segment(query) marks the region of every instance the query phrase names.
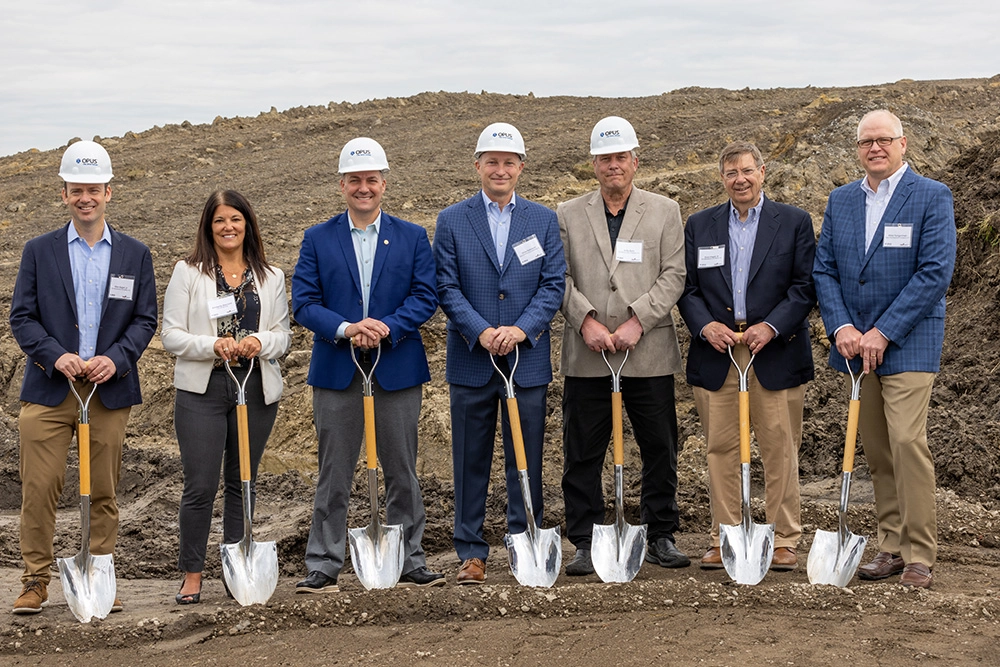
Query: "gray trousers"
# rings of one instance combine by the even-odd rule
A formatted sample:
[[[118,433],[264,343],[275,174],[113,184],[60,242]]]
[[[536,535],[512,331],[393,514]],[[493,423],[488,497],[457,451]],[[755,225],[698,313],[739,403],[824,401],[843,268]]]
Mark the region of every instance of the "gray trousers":
[[[319,475],[305,559],[308,572],[319,571],[330,577],[337,577],[344,564],[347,535],[347,517],[351,489],[364,435],[364,421],[362,379],[357,373],[350,386],[342,391],[313,387],[314,420],[319,443],[318,448]],[[417,438],[418,422],[422,399],[421,386],[386,392],[374,381],[374,404],[378,458],[386,489],[385,524],[401,524],[403,528],[404,574],[426,564],[421,543],[425,525],[425,512],[416,472]],[[363,523],[353,527],[365,527],[371,514],[366,514]],[[370,512],[367,493],[362,505]]]

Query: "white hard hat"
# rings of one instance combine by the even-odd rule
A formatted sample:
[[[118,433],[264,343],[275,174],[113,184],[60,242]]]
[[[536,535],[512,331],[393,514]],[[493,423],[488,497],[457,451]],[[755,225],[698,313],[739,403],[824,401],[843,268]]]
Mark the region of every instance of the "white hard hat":
[[[602,119],[594,126],[591,136],[591,155],[599,155],[631,151],[639,146],[636,133],[632,125],[625,119],[615,116],[611,116]]]
[[[92,141],[78,141],[68,147],[62,157],[59,175],[65,182],[76,183],[108,183],[113,176],[111,161],[107,151],[100,145]]]
[[[475,158],[478,159],[481,154],[488,151],[507,152],[518,154],[523,162],[526,154],[524,142],[520,132],[511,124],[499,122],[487,126],[480,135],[475,150]]]
[[[377,141],[366,137],[360,137],[351,140],[345,144],[340,154],[338,172],[342,174],[365,171],[388,171],[389,167],[385,151]]]

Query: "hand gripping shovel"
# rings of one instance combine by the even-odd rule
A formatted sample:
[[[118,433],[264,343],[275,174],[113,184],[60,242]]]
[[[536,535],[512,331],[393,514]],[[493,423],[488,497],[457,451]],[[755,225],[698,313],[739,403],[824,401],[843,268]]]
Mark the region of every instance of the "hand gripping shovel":
[[[104,619],[110,612],[116,596],[116,580],[112,555],[90,555],[91,486],[90,459],[89,405],[98,386],[94,386],[84,401],[70,378],[70,388],[80,407],[80,414],[77,432],[79,455],[79,476],[80,480],[82,544],[81,550],[74,558],[61,558],[57,559],[64,596],[71,611],[80,622],[89,623],[93,618]]]
[[[867,537],[852,534],[847,525],[847,512],[853,468],[860,407],[860,395],[861,383],[865,373],[862,368],[856,376],[848,361],[848,369],[851,379],[851,391],[844,454],[839,513],[839,527],[837,532],[817,530],[808,555],[807,567],[808,578],[811,584],[830,584],[841,588],[846,587],[855,574],[866,545]]]
[[[350,554],[356,575],[366,590],[394,588],[401,576],[404,559],[402,525],[384,525],[380,522],[378,497],[377,458],[373,388],[373,374],[380,359],[381,347],[378,347],[371,370],[366,374],[360,364],[356,354],[352,348],[352,358],[363,379],[363,400],[368,481],[371,515],[370,523],[366,527],[349,529]]]
[[[525,532],[516,534],[508,533],[505,537],[511,572],[522,586],[551,587],[557,578],[561,561],[561,540],[558,526],[547,529],[537,527],[534,517],[526,458],[517,401],[515,396],[513,379],[519,360],[519,348],[515,345],[515,361],[508,377],[504,375],[491,354],[491,363],[504,381],[508,414],[521,492],[526,512],[527,528]]]
[[[240,542],[220,545],[224,581],[233,597],[242,606],[266,603],[275,589],[278,578],[276,542],[256,542],[252,541],[251,480],[251,471],[248,422],[245,387],[255,361],[251,357],[249,368],[241,384],[226,361],[225,368],[237,387],[237,424],[244,527],[244,535]]]
[[[726,572],[736,583],[754,585],[761,581],[769,569],[773,557],[774,545],[774,524],[756,524],[752,522],[750,505],[750,413],[748,385],[748,373],[756,355],[751,355],[745,367],[740,367],[734,356],[730,345],[728,352],[731,360],[739,375],[739,422],[741,477],[741,499],[742,521],[736,525],[720,524],[721,555]]]
[[[633,526],[625,522],[623,496],[623,425],[621,383],[621,372],[628,358],[628,351],[625,352],[624,358],[616,371],[609,362],[606,354],[602,349],[602,355],[611,372],[612,382],[613,456],[615,471],[615,502],[616,516],[615,523],[610,525],[593,524],[591,554],[594,570],[605,583],[623,583],[631,581],[637,574],[645,558],[647,547],[647,525]]]

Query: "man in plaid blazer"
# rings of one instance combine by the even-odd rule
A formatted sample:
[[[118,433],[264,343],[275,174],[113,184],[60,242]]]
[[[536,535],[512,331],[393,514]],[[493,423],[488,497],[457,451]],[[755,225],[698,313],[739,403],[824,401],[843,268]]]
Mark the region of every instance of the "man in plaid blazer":
[[[860,357],[851,367],[869,372],[862,384],[860,426],[863,447],[873,480],[877,510],[879,552],[874,560],[858,569],[860,579],[883,579],[900,573],[903,586],[930,587],[937,551],[934,466],[926,438],[926,419],[933,380],[939,369],[944,333],[945,297],[953,272],[956,250],[956,233],[951,192],[944,184],[916,175],[903,160],[907,144],[900,120],[887,110],[875,110],[863,116],[857,131],[858,156],[867,177],[834,190],[829,197],[815,259],[814,276],[822,318],[831,342],[830,365],[845,373],[848,361]]]

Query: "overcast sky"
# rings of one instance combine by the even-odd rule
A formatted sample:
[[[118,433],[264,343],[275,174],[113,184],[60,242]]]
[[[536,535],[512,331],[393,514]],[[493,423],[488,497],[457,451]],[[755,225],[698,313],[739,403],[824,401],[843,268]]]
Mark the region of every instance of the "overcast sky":
[[[1000,7],[984,0],[881,2],[876,0],[725,2],[711,0],[511,1],[489,5],[470,0],[370,0],[361,3],[342,0],[108,0],[101,2],[0,0],[0,155],[63,146],[71,137],[116,136],[170,123],[206,123],[218,116],[254,116],[269,109],[412,95],[424,91],[466,91],[551,95],[648,96],[690,86],[745,88],[864,85],[911,79],[988,77],[1000,73]]]

